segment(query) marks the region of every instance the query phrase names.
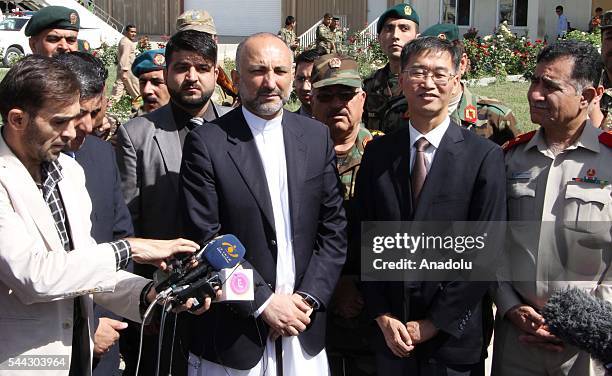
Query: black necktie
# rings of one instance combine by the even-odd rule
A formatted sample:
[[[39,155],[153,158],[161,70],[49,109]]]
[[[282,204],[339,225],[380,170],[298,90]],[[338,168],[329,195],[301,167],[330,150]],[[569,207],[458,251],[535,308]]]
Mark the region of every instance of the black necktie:
[[[427,171],[425,157],[424,153],[430,144],[424,137],[420,137],[415,143],[416,152],[415,157],[414,164],[412,170],[411,179],[412,191],[413,203],[416,205],[417,202],[427,175]]]

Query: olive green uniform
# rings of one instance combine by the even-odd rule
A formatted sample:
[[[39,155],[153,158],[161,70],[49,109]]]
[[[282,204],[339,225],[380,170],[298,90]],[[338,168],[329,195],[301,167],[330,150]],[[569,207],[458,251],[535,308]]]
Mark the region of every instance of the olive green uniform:
[[[464,86],[463,91],[463,95],[457,108],[451,115],[451,120],[500,145],[515,138],[519,133],[516,120],[512,111],[506,106],[498,100],[476,95],[470,92],[468,88]]]
[[[335,52],[335,42],[336,36],[334,32],[327,26],[321,23],[317,28],[316,33],[316,47],[320,47],[326,50],[326,54]]]
[[[278,35],[283,42],[290,48],[293,49],[292,47],[296,40],[297,39],[296,34],[294,30],[290,30],[286,28],[281,28],[278,33]]]
[[[386,66],[376,71],[368,78],[364,82],[364,89],[367,94],[366,101],[364,107],[364,116],[363,120],[367,128],[372,131],[380,131],[386,134],[390,133],[399,128],[402,123],[407,119],[405,114],[408,108],[407,102],[402,92],[398,76],[391,73],[389,63]]]
[[[601,129],[605,131],[612,131],[612,88],[605,89],[605,91],[600,102],[600,108],[605,118],[602,124]]]
[[[344,199],[348,200],[352,198],[354,193],[354,187],[356,175],[359,168],[364,151],[365,146],[373,137],[371,133],[365,128],[363,124],[360,124],[360,129],[354,146],[343,156],[338,156],[337,161],[337,166],[342,184],[344,188]]]

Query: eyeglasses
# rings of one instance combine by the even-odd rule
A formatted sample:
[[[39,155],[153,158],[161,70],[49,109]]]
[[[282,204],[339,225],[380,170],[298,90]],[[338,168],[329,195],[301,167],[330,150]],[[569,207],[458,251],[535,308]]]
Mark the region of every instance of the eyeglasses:
[[[316,94],[317,100],[322,103],[326,103],[331,102],[334,98],[338,98],[344,102],[348,102],[354,98],[358,91],[343,91],[335,93],[328,92],[324,92]]]
[[[438,86],[445,86],[449,83],[450,79],[457,75],[446,72],[439,71],[437,72],[433,72],[426,69],[420,68],[409,68],[402,71],[408,74],[408,79],[415,84],[419,84],[425,82],[427,78],[432,77],[433,82]]]

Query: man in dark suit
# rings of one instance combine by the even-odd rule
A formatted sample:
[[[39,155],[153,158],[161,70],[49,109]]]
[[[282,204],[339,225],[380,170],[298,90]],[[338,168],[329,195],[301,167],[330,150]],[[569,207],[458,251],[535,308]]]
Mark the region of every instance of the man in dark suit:
[[[399,80],[410,107],[410,125],[368,144],[364,154],[356,186],[356,193],[362,221],[502,221],[506,218],[505,193],[505,181],[502,151],[497,145],[479,137],[451,122],[448,115],[448,103],[454,87],[459,84],[457,75],[461,57],[451,43],[434,37],[415,39],[404,47],[401,56],[402,72]],[[379,324],[375,342],[379,375],[483,375],[483,360],[488,339],[484,322],[490,321],[490,303],[486,308],[484,303],[490,282],[464,282],[453,280],[444,282],[369,282],[363,287],[366,307]]]
[[[103,97],[107,72],[101,61],[89,54],[79,52],[67,53],[56,58],[76,74],[81,86],[80,102],[81,110],[78,120],[76,136],[71,142],[66,153],[72,156],[78,161],[85,173],[86,187],[92,202],[92,208],[90,216],[92,224],[91,235],[99,244],[133,236],[133,229],[130,215],[121,191],[121,184],[114,151],[111,144],[91,135],[97,125],[101,125],[105,112]],[[96,330],[94,338],[94,375],[119,375],[119,347],[116,343],[119,337],[119,332],[128,326],[120,317],[96,304],[94,308]]]
[[[218,72],[217,64],[217,45],[209,34],[193,30],[186,30],[174,34],[166,46],[164,75],[170,98],[170,103],[146,115],[132,119],[119,129],[117,135],[117,160],[121,177],[123,193],[133,220],[136,235],[147,238],[171,239],[179,236],[180,211],[178,205],[178,177],[184,140],[189,131],[201,123],[211,121],[227,112],[230,108],[218,106],[210,100],[214,90]],[[140,334],[134,327],[127,330],[127,334],[122,339],[122,352],[126,361],[125,375],[134,375],[137,360]],[[147,331],[143,343],[143,359],[152,359],[141,364],[142,374],[155,374],[158,339],[156,332]],[[178,376],[186,374],[186,356],[182,351],[187,346],[177,340],[174,345],[173,370],[172,374]],[[162,353],[169,353],[172,346],[174,318],[170,318],[165,326],[168,330]],[[136,263],[134,273],[150,278],[156,269]],[[161,363],[161,374],[167,374],[169,365],[167,356]],[[179,316],[177,334],[183,330],[182,322],[186,314]]]
[[[218,234],[234,233],[247,248],[245,258],[254,271],[255,300],[247,304],[217,303],[209,314],[197,319],[197,329],[192,329],[190,372],[196,374],[198,368],[206,369],[207,375],[237,375],[239,370],[250,370],[244,374],[328,375],[327,357],[324,350],[326,310],[344,262],[346,253],[345,216],[342,204],[341,188],[336,169],[334,147],[328,128],[317,121],[282,110],[289,96],[292,77],[292,53],[282,41],[273,34],[261,33],[249,37],[239,45],[237,52],[237,67],[232,80],[238,84],[242,106],[209,124],[197,128],[186,138],[181,171],[181,211],[184,215],[184,235],[202,242]]]
[[[301,104],[299,108],[295,112],[295,113],[312,118],[314,118],[311,105],[312,91],[312,85],[311,78],[314,62],[321,55],[317,49],[311,49],[302,52],[296,57],[295,64],[295,71],[294,86],[295,92]]]

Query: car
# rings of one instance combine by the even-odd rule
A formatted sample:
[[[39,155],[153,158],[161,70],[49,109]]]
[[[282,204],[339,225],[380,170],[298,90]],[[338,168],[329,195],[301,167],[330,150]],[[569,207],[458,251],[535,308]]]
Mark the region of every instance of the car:
[[[25,36],[25,26],[34,13],[31,12],[20,12],[16,13],[12,13],[0,22],[0,53],[2,60],[1,60],[4,66],[9,66],[20,57],[27,54],[31,54],[31,50],[29,46],[28,37]]]

